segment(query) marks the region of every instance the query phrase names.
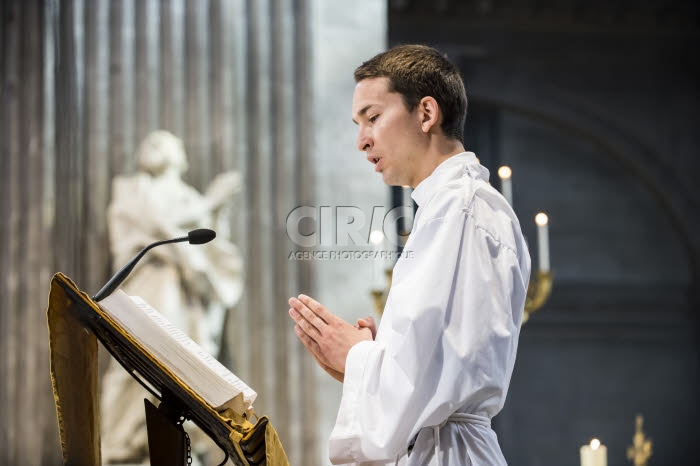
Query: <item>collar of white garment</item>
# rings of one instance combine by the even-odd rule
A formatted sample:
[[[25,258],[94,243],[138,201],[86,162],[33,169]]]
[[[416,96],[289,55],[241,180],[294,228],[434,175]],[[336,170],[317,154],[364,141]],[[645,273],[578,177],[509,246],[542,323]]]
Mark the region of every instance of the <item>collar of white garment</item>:
[[[452,180],[460,177],[466,170],[474,179],[482,179],[488,182],[489,174],[487,169],[479,164],[478,160],[473,152],[465,152],[455,155],[444,161],[436,167],[434,171],[417,186],[412,193],[411,196],[419,206],[423,205],[430,199],[437,189]]]

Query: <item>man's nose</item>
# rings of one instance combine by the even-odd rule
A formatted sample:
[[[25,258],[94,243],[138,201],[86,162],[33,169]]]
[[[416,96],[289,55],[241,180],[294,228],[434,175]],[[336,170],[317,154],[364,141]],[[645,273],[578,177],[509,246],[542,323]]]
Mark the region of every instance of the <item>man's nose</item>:
[[[371,138],[367,132],[361,129],[358,134],[357,143],[356,143],[358,150],[362,151],[366,151],[372,147],[373,143]]]

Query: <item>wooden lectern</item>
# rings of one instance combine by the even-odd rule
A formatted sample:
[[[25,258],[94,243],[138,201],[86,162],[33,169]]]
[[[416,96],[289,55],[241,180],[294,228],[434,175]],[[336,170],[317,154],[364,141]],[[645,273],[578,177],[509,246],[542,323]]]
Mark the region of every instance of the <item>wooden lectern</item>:
[[[60,272],[52,278],[47,314],[49,326],[51,373],[64,464],[101,466],[97,382],[97,339],[127,371],[160,400],[158,408],[145,399],[151,466],[175,466],[187,464],[187,446],[182,421],[190,419],[209,436],[231,459],[236,466],[289,466],[287,459],[277,434],[266,416],[260,417],[255,424],[231,410],[220,413],[213,409],[97,306],[86,293],[80,291],[74,283]]]

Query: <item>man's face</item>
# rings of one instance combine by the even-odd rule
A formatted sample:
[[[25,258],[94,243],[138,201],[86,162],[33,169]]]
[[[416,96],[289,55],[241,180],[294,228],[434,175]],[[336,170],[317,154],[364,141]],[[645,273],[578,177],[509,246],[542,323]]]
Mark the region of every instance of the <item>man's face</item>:
[[[389,79],[384,77],[361,80],[355,87],[352,110],[354,120],[359,126],[357,145],[358,149],[366,153],[368,161],[374,164],[376,172],[380,172],[385,183],[389,185],[415,187],[418,183],[418,166],[421,161],[421,155],[426,151],[426,138],[421,128],[421,112],[417,109],[409,112],[400,93],[389,92]]]

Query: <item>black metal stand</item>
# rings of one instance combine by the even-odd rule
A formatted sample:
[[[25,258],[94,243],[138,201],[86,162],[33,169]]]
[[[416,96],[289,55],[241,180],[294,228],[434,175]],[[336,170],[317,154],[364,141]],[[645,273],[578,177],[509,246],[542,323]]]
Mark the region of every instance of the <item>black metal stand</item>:
[[[186,466],[189,452],[188,439],[182,425],[185,419],[184,414],[168,397],[164,396],[164,401],[157,407],[147,399],[144,399],[148,437],[149,453],[151,466]]]

